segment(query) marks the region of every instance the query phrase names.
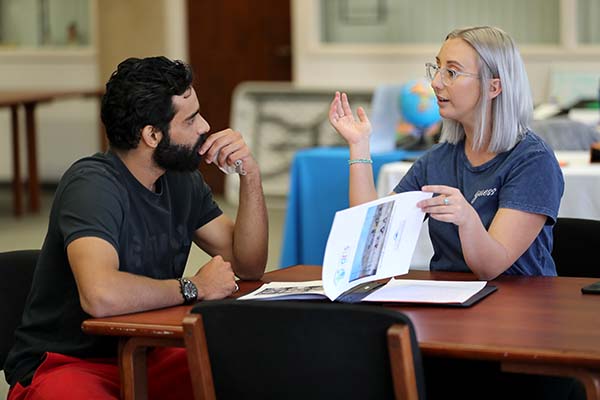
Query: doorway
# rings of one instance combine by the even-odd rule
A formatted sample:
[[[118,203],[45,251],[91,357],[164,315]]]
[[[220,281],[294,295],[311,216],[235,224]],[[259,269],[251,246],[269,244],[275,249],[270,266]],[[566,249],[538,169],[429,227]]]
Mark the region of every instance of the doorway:
[[[229,127],[231,103],[231,99],[235,86],[244,81],[291,81],[291,41],[290,0],[277,0],[273,1],[259,0],[189,0],[188,5],[188,25],[190,62],[194,73],[194,86],[199,98],[201,113],[210,124],[212,133]],[[212,164],[207,165],[203,162],[200,170],[215,194],[224,194],[224,174]]]

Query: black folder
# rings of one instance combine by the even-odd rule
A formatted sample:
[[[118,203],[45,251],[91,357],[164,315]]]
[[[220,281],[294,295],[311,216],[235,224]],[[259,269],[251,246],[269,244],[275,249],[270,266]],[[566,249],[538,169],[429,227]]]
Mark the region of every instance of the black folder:
[[[369,282],[350,289],[338,297],[336,301],[347,303],[357,303],[362,301],[365,297],[385,284],[387,282]],[[409,302],[405,303],[401,302],[395,304],[425,305],[423,306],[461,307],[470,307],[497,290],[497,287],[489,284],[478,292],[462,303],[435,303]]]

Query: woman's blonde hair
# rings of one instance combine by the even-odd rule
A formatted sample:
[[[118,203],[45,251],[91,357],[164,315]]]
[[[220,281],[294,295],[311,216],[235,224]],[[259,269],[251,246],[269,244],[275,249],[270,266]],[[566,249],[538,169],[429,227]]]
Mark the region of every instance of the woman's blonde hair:
[[[485,143],[484,130],[486,122],[486,105],[488,98],[488,86],[484,83],[496,77],[500,79],[502,89],[500,94],[492,100],[492,131],[490,141],[486,150],[495,153],[507,151],[513,148],[529,128],[532,115],[533,105],[529,83],[522,59],[516,45],[510,36],[499,28],[486,26],[455,29],[447,35],[446,40],[450,39],[459,38],[466,42],[475,50],[479,57],[479,76],[482,83],[479,103],[480,111],[478,121],[476,121],[473,148],[480,151]],[[454,120],[444,119],[443,123],[441,140],[456,144],[466,136],[461,124]]]

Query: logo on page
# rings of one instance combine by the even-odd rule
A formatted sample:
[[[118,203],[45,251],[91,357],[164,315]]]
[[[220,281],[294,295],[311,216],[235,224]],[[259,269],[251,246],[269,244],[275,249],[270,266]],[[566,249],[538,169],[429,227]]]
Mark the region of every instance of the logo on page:
[[[342,251],[342,253],[340,257],[339,262],[340,267],[336,271],[334,275],[334,283],[336,286],[343,282],[346,274],[345,267],[349,260],[349,255],[351,248],[350,246],[345,246]]]

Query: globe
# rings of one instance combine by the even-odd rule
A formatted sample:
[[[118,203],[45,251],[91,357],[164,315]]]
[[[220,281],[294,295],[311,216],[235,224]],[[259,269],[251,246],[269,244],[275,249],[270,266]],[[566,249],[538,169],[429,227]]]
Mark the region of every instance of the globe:
[[[405,121],[413,125],[419,130],[423,130],[441,120],[435,94],[429,83],[426,79],[416,79],[408,82],[402,86],[398,99],[401,113]]]

